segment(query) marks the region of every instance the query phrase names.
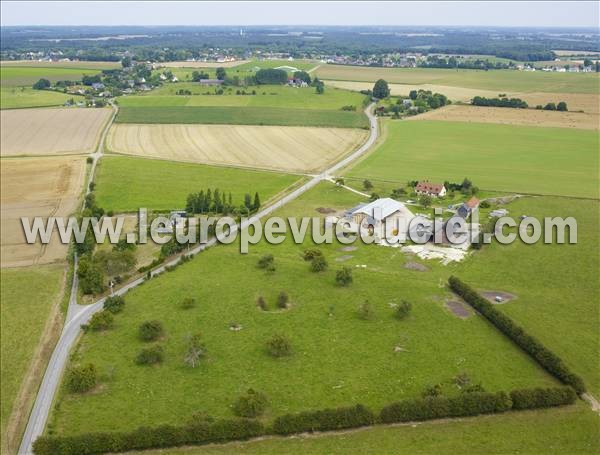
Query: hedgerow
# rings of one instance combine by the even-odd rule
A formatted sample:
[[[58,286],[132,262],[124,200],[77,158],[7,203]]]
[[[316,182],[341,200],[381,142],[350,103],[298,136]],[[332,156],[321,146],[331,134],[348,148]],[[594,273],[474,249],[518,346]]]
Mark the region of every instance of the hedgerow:
[[[359,404],[352,407],[346,407],[313,411],[308,411],[295,414],[287,414],[276,418],[273,424],[273,433],[283,435],[296,433],[320,431],[328,431],[347,428],[353,428],[371,425],[375,422],[375,416],[369,409]]]
[[[481,296],[472,288],[454,276],[449,277],[449,284],[453,291],[460,296],[470,305],[486,318],[497,328],[537,361],[540,365],[561,382],[574,388],[577,393],[584,393],[586,389],[585,383],[581,377],[573,373],[564,363],[560,358],[547,348],[538,340],[532,336],[526,333],[524,329],[517,324],[510,318],[502,312],[496,309],[491,303]]]

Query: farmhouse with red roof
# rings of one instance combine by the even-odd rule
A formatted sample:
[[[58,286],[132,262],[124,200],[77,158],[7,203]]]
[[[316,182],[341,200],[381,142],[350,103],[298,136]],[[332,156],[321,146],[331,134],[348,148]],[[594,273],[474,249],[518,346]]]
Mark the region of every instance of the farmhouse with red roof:
[[[443,197],[446,193],[446,187],[442,184],[432,183],[428,181],[421,181],[417,183],[415,189],[416,193],[420,195],[427,195],[435,197]]]

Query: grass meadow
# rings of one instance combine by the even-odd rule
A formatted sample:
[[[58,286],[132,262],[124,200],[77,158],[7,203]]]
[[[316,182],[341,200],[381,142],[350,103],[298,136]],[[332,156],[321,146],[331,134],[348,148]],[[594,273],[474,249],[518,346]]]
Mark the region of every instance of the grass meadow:
[[[34,107],[38,107],[61,106],[68,100],[75,97],[70,95],[53,91],[43,90],[35,90],[31,88],[21,87],[0,87],[0,105],[1,109],[29,108]]]
[[[362,179],[383,180],[404,185],[409,180],[451,181],[459,182],[468,176],[480,189],[490,190],[594,198],[598,198],[598,152],[599,142],[597,132],[591,131],[505,125],[434,121],[423,120],[417,122],[387,121],[386,140],[373,152],[346,173],[350,177]]]
[[[97,69],[90,69],[66,67],[51,67],[45,66],[41,67],[25,66],[8,66],[2,65],[0,68],[0,82],[2,86],[31,86],[41,78],[45,78],[53,82],[61,80],[67,80],[76,81],[81,80],[83,75],[91,75],[96,74],[101,70]]]
[[[231,192],[234,203],[238,205],[243,203],[244,194],[258,192],[263,203],[299,180],[299,176],[287,174],[194,164],[180,163],[158,160],[118,156],[106,156],[101,159],[96,180],[96,196],[99,205],[107,210],[112,210],[116,213],[136,211],[142,206],[151,210],[171,210],[184,208],[188,194],[202,190],[218,188],[222,191]]]
[[[56,304],[62,285],[65,269],[64,265],[48,265],[23,268],[8,269],[4,268],[0,270],[1,320],[1,405],[1,434],[4,441],[7,423],[20,387],[33,357],[49,315],[52,305]]]
[[[85,334],[74,356],[74,362],[95,362],[102,373],[102,384],[95,392],[78,397],[63,392],[51,423],[51,431],[62,434],[132,428],[163,423],[183,423],[193,412],[202,411],[216,417],[232,416],[231,403],[250,386],[265,392],[271,401],[265,420],[287,412],[347,405],[360,402],[376,409],[396,399],[419,396],[426,386],[442,382],[450,392],[452,378],[463,371],[489,391],[556,384],[554,380],[479,316],[462,320],[453,315],[443,304],[447,293],[443,284],[452,269],[433,263],[428,272],[418,272],[404,267],[410,259],[393,248],[363,245],[348,255],[338,244],[320,246],[331,266],[325,273],[312,273],[300,255],[310,242],[298,246],[289,240],[278,246],[263,243],[252,247],[248,255],[240,255],[236,245],[214,247],[173,271],[150,281],[127,295],[127,306],[109,332]],[[319,215],[315,208],[345,209],[358,201],[356,194],[323,183],[283,209],[279,215]],[[137,326],[148,319],[160,319],[167,329],[162,343],[167,357],[159,367],[136,367],[133,360],[144,344],[137,339]],[[207,358],[194,370],[182,365],[185,335],[200,332],[207,347]],[[276,332],[290,337],[294,355],[276,360],[265,354],[264,342]],[[349,288],[339,288],[333,277],[342,264],[354,268],[354,282]],[[390,305],[403,299],[413,302],[412,314],[405,320],[397,320]],[[275,255],[276,272],[269,274],[255,266],[258,259],[267,252]],[[290,295],[291,308],[278,311],[274,301],[282,289]],[[361,320],[356,309],[367,300],[374,308],[372,320]],[[180,307],[181,299],[194,296],[198,305],[188,311]],[[258,310],[256,300],[262,294],[270,311]],[[230,331],[230,323],[242,324],[241,331]],[[397,345],[405,351],[394,352]]]
[[[326,86],[325,93],[318,95],[313,87],[298,88],[278,85],[264,85],[241,88],[231,87],[226,88],[223,95],[216,95],[214,88],[201,86],[197,83],[186,83],[166,84],[147,95],[131,96],[119,98],[119,105],[123,107],[174,106],[263,107],[273,107],[291,109],[323,109],[340,110],[343,106],[354,105],[361,112],[365,96],[359,93]],[[176,95],[176,92],[183,89],[191,91],[192,95]],[[240,90],[244,90],[248,95],[239,95],[235,93]],[[256,94],[252,95],[253,90]]]
[[[583,93],[596,94],[600,92],[600,76],[596,73],[550,73],[538,71],[534,72],[525,72],[513,70],[494,70],[486,71],[462,69],[405,68],[381,68],[335,65],[322,65],[314,72],[320,79],[374,82],[378,79],[383,78],[389,83],[408,84],[414,85],[423,84],[442,85],[477,89],[494,90],[500,92],[532,92]]]
[[[236,124],[259,125],[294,126],[316,126],[350,128],[368,128],[368,119],[361,111],[355,112],[313,109],[289,109],[281,107],[243,107],[193,106],[195,107],[183,106],[179,107],[124,107],[120,109],[115,122],[120,123],[187,124]]]

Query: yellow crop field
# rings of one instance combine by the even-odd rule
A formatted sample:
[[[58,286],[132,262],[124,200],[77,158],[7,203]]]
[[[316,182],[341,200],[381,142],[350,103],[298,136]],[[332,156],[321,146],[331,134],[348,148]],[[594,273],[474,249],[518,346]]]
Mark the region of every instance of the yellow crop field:
[[[47,158],[34,158],[2,159],[0,163],[1,177],[1,228],[0,245],[1,267],[13,267],[56,262],[64,259],[68,246],[60,243],[57,232],[53,234],[52,241],[48,245],[26,243],[20,217],[30,217],[67,216],[76,211],[85,178],[85,159],[81,157],[49,157]]]
[[[531,126],[572,128],[581,129],[600,129],[600,117],[596,114],[551,111],[528,109],[517,109],[458,105],[450,105],[413,117],[408,117],[409,120],[439,120],[484,123],[492,123]]]
[[[368,132],[360,129],[263,126],[229,125],[203,125],[117,124],[112,126],[107,138],[107,146],[110,152],[180,161],[302,172],[316,171],[359,146],[366,139]]]
[[[108,120],[112,111],[108,109],[59,108],[55,109],[27,109],[1,110],[0,148],[2,156],[76,154],[89,153],[94,150],[98,142],[102,128]]]

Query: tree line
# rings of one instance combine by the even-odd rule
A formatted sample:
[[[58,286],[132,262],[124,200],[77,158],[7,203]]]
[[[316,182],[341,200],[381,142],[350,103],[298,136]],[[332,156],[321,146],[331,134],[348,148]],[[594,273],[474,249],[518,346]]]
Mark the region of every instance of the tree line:
[[[211,188],[195,193],[190,193],[187,198],[186,205],[186,212],[194,214],[201,214],[214,213],[225,214],[236,213],[247,214],[255,211],[259,209],[261,205],[259,193],[255,192],[253,199],[249,193],[245,194],[243,203],[238,205],[234,205],[231,191],[227,194],[223,191]]]

